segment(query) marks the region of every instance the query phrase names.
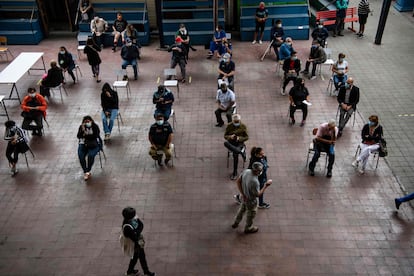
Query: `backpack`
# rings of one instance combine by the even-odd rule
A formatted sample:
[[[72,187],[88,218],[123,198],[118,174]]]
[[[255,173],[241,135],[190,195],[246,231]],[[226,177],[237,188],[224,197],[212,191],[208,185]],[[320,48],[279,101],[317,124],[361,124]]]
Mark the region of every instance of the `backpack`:
[[[134,254],[134,249],[135,245],[133,241],[130,239],[124,236],[124,228],[127,226],[133,228],[130,224],[125,224],[124,226],[123,224],[122,230],[120,235],[119,240],[121,247],[122,250],[125,256],[132,258]]]

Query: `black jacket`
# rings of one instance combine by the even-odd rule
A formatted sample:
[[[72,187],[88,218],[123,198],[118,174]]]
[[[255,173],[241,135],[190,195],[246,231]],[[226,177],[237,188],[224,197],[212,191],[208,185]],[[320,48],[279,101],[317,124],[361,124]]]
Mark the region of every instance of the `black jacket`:
[[[356,105],[358,104],[359,100],[359,88],[353,85],[351,89],[349,100],[349,102],[347,103],[345,102],[345,98],[346,90],[345,86],[341,86],[338,93],[337,100],[339,104],[345,103],[345,104],[352,105],[352,107],[355,111],[356,109]]]

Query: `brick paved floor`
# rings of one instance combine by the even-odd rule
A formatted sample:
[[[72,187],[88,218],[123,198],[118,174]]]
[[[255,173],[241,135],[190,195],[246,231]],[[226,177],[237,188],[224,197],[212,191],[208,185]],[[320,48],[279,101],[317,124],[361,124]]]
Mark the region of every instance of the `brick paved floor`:
[[[267,210],[259,210],[255,223],[260,227],[259,233],[247,236],[242,233],[242,227],[234,231],[230,226],[237,209],[232,197],[236,190],[235,183],[228,179],[231,169],[226,169],[226,151],[223,145],[223,129],[214,127],[216,61],[205,60],[205,50],[198,46],[198,52],[191,52],[187,71],[193,82],[180,86],[180,98],[175,105],[177,123],[174,141],[177,153],[173,168],[156,168],[148,155],[147,135],[149,126],[153,122],[151,97],[158,77],[168,65],[169,53],[157,50],[157,42],[143,48],[139,81],[131,81],[132,95],[129,101],[120,90],[120,109],[124,122],[120,131],[114,129],[111,143],[105,146],[106,158],[101,169],[97,158],[90,182],[84,183],[76,152],[77,146],[76,133],[83,115],[90,114],[99,122],[101,84],[92,81],[90,69],[84,58],[79,61],[83,76],[78,84],[68,84],[63,105],[56,96],[50,104],[48,111],[49,128],[45,128],[45,137],[32,137],[30,144],[36,155],[36,160],[29,159],[31,169],[26,169],[23,156],[19,162],[20,173],[12,179],[4,157],[0,164],[0,275],[123,275],[129,262],[121,253],[118,242],[122,207],[129,205],[134,206],[145,224],[146,251],[150,268],[162,275],[414,275],[413,209],[405,203],[396,214],[393,198],[402,194],[400,184],[410,185],[412,138],[412,118],[396,115],[411,112],[412,102],[409,67],[413,65],[412,41],[413,23],[405,16],[391,11],[382,46],[372,45],[376,14],[369,18],[368,37],[358,41],[349,31],[344,38],[329,39],[335,55],[346,48],[351,72],[362,92],[360,112],[353,127],[349,124],[337,145],[332,179],[324,177],[322,158],[318,164],[315,177],[309,177],[305,169],[307,147],[312,137],[311,130],[320,123],[336,116],[336,100],[325,93],[329,72],[324,69],[325,80],[306,81],[313,102],[305,128],[287,126],[288,99],[279,94],[280,77],[275,77],[275,64],[270,56],[261,63],[257,61],[267,45],[234,42],[237,76],[235,88],[239,111],[249,130],[248,148],[257,145],[264,147],[270,163],[269,176],[275,181],[264,197],[273,205]],[[357,175],[351,165],[365,117],[378,112],[390,144],[390,155],[386,160],[381,160],[377,172],[369,171],[363,176]],[[65,45],[75,54],[76,42],[74,38],[58,37],[45,40],[38,46],[11,46],[15,55],[24,51],[45,51],[45,62],[56,57],[59,46]],[[112,83],[116,77],[114,71],[120,67],[119,54],[103,49],[102,80]],[[26,75],[17,85],[21,92],[36,83],[40,76]],[[310,41],[299,41],[294,43],[301,59],[305,61]],[[7,102],[12,117],[20,122],[20,111],[16,102]],[[5,142],[0,144],[0,153],[5,151]],[[8,65],[1,61],[0,70]],[[398,71],[399,64],[407,70]],[[400,44],[394,44],[397,35]],[[374,2],[377,11],[380,3]]]

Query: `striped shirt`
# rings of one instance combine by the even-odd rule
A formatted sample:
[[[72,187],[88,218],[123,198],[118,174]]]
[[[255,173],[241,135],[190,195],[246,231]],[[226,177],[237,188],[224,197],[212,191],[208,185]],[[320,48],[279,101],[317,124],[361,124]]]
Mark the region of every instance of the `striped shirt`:
[[[368,0],[362,0],[359,2],[358,9],[358,14],[368,14],[370,11],[369,4]]]

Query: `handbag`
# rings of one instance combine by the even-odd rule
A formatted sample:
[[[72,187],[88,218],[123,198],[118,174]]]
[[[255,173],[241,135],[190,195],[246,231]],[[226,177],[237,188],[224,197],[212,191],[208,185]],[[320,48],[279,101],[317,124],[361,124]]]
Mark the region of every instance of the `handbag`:
[[[16,145],[18,149],[19,153],[25,153],[30,149],[28,145],[25,141],[20,141],[22,142],[17,143],[17,145]]]
[[[90,140],[86,140],[85,138],[85,144],[86,148],[91,149],[98,147],[98,144],[97,139]]]
[[[388,155],[387,144],[385,140],[386,139],[381,139],[379,143],[380,146],[379,151],[379,156],[382,157],[386,157]]]

